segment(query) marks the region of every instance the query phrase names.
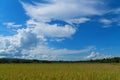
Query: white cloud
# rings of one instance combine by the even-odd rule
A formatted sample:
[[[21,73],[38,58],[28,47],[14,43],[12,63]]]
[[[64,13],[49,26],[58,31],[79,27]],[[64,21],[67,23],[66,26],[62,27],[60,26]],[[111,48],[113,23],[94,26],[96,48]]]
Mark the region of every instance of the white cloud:
[[[112,58],[114,56],[110,55],[102,55],[104,59],[105,58]]]
[[[56,38],[48,40],[53,42],[54,41],[61,42],[66,39],[63,38]]]
[[[105,24],[111,24],[111,20],[106,19],[102,19],[99,21]]]
[[[88,56],[84,57],[85,61],[87,59],[101,59],[108,58],[112,58],[113,57],[110,53],[106,53],[94,52],[92,51]]]
[[[104,10],[103,12],[100,8],[100,5],[104,5],[101,1],[95,0],[88,1],[88,0],[59,0],[61,1],[55,0],[45,0],[49,3],[39,3],[33,2],[33,4],[21,2],[23,6],[24,10],[25,8],[26,13],[30,18],[31,19],[27,21],[27,27],[34,29],[32,31],[38,35],[41,35],[46,37],[57,38],[66,38],[70,37],[76,33],[76,28],[71,25],[65,24],[67,25],[61,26],[60,26],[56,24],[52,25],[45,23],[52,21],[52,19],[62,20],[71,24],[74,23],[78,24],[83,23],[84,23],[90,20],[91,19],[87,18],[86,17],[94,15],[99,15],[103,14]],[[99,3],[99,7],[98,5]]]
[[[74,33],[75,35],[76,29],[75,28],[69,25],[61,26],[56,25],[58,24],[50,25],[45,23],[37,22],[33,21],[35,20],[31,20],[27,21],[27,27],[31,28],[32,25],[32,31],[38,35],[42,35],[46,37],[51,37],[62,38],[71,37]]]
[[[120,12],[120,7],[116,8],[115,8],[109,11],[108,13],[114,14],[118,14],[119,16]]]
[[[59,26],[55,24],[56,25],[50,25],[45,23],[37,22],[33,21],[35,20],[28,20],[26,24],[27,24],[27,28],[17,29],[17,34],[16,34],[12,36],[0,36],[1,40],[0,38],[0,55],[3,56],[9,57],[22,58],[26,58],[24,57],[29,58],[40,59],[44,57],[45,59],[45,56],[48,56],[52,58],[59,54],[60,54],[61,51],[63,55],[64,54],[71,53],[72,54],[81,52],[81,50],[77,50],[61,49],[54,49],[50,47],[47,47],[49,46],[45,44],[48,43],[45,41],[49,38],[51,39],[55,38],[55,40],[62,39],[63,41],[63,39],[71,36],[75,33],[76,29],[69,25],[61,26]],[[47,57],[46,57],[46,58],[50,59]]]
[[[120,8],[117,8],[115,11],[116,14],[120,14]]]
[[[103,28],[109,28],[111,26],[112,22],[111,20],[107,19],[100,19],[100,22],[104,24]]]
[[[58,49],[52,48],[45,46],[38,46],[37,48],[33,50],[29,50],[28,53],[34,54],[32,53],[39,54],[44,54],[42,53],[47,54],[54,54],[52,55],[59,54],[75,54],[87,52],[93,49],[95,47],[91,46],[90,46],[84,49],[78,50],[74,50],[62,49]]]
[[[52,60],[53,58],[56,59],[60,56],[58,55],[71,54],[78,54],[87,52],[93,49],[95,47],[91,47],[91,46],[80,50],[76,50],[62,49],[56,49],[45,46],[39,46],[34,49],[30,50],[23,50],[23,53],[26,53],[22,55],[24,56],[22,57],[26,57],[30,59],[36,58],[37,59],[41,58],[42,59],[50,59],[52,56]],[[64,58],[65,60],[65,57]]]
[[[101,10],[100,7],[103,7],[104,4],[100,1],[96,0],[89,0],[91,1],[85,0],[49,0],[51,1],[45,0],[51,3],[38,3],[34,5],[27,3],[21,2],[23,6],[26,11],[26,14],[30,16],[32,19],[36,19],[41,21],[47,19],[45,20],[54,19],[66,20],[79,18],[85,16],[99,15],[103,14],[104,11]]]
[[[96,58],[101,54],[98,52],[90,52],[92,53],[84,58],[88,59],[92,59]]]
[[[9,28],[18,28],[23,26],[20,24],[16,24],[13,22],[6,22],[8,23],[3,23],[3,25],[7,26]]]
[[[88,21],[90,21],[90,19],[88,18],[81,18],[77,19],[71,19],[67,21],[69,24],[73,24],[73,23],[77,24],[84,23]]]
[[[84,49],[76,50],[70,50],[66,48],[62,49],[59,49],[51,47],[48,45],[47,44],[47,40],[49,39],[54,41],[57,40],[63,40],[70,37],[76,33],[76,28],[68,24],[62,26],[55,24],[51,25],[45,22],[50,22],[52,18],[53,19],[56,19],[66,21],[64,22],[70,21],[70,23],[77,23],[77,24],[86,22],[90,20],[89,18],[85,18],[87,17],[95,15],[99,15],[103,14],[103,11],[99,9],[98,9],[100,5],[102,5],[101,1],[95,0],[89,0],[91,1],[85,0],[49,0],[51,1],[45,0],[49,2],[50,3],[34,3],[35,5],[30,4],[22,2],[21,2],[28,16],[30,16],[30,19],[26,21],[26,28],[21,29],[17,29],[17,34],[16,34],[12,36],[0,36],[0,54],[1,56],[14,57],[24,58],[45,59],[43,58],[50,59],[57,59],[55,58],[62,54],[75,54],[84,53],[92,50],[95,47],[89,47]],[[21,26],[23,25],[19,25],[10,22],[3,24],[9,27],[14,27],[16,28]],[[93,57],[95,56],[91,56],[89,57]]]
[[[52,58],[57,59],[55,58],[60,56],[58,55],[71,54],[78,54],[87,52],[95,48],[92,46],[79,50],[70,50],[65,48],[63,49],[59,49],[48,47],[49,46],[41,43],[42,41],[41,39],[37,38],[37,34],[36,36],[35,34],[25,30],[22,31],[18,31],[18,34],[13,36],[7,37],[2,37],[1,35],[0,39],[1,37],[0,44],[1,44],[0,49],[0,55],[2,56],[6,56],[7,54],[7,57],[22,58],[37,59],[54,59]]]
[[[120,7],[116,8],[114,8],[110,10],[106,11],[106,15],[109,15],[109,13],[112,17],[113,18],[105,19],[106,18],[100,19],[100,22],[104,24],[103,28],[107,28],[112,27],[111,24],[114,23],[118,26],[120,26],[120,14],[119,16],[120,12]]]
[[[0,36],[0,55],[3,56],[9,57],[20,58],[38,59],[57,59],[54,57],[58,57],[61,54],[77,54],[87,52],[93,49],[95,47],[91,46],[84,49],[78,50],[70,50],[65,48],[63,49],[58,49],[50,47],[47,46],[50,46],[45,43],[47,43],[46,40],[47,39],[46,35],[42,35],[41,31],[39,30],[41,29],[34,29],[37,27],[26,27],[28,28],[19,29],[17,30],[17,34],[16,34],[12,36]],[[68,34],[67,36],[63,35],[60,33],[58,33],[62,35],[58,36],[60,35],[57,36],[54,32],[54,37],[53,35],[49,36],[50,38],[55,37],[68,37]],[[37,30],[41,32],[38,33],[37,34]],[[55,27],[57,27],[56,25]],[[64,27],[62,28],[64,29]],[[62,31],[64,32],[66,31]]]
[[[101,4],[102,6],[104,5],[101,1],[95,0],[88,1],[88,0],[57,0],[47,0],[45,1],[49,3],[39,3],[33,2],[33,4],[21,2],[23,6],[24,10],[25,8],[26,13],[30,18],[31,19],[27,21],[27,27],[31,27],[35,30],[32,31],[38,35],[41,35],[46,37],[57,38],[66,38],[70,37],[76,33],[76,29],[78,29],[72,26],[74,25],[68,25],[71,24],[75,23],[77,24],[84,23],[90,20],[88,17],[87,19],[87,17],[95,15],[101,15],[105,12],[100,9]],[[62,20],[70,24],[68,24],[61,26],[60,26],[56,24],[52,25],[45,23],[52,21],[52,19]],[[99,3],[99,7],[98,5]]]
[[[39,43],[40,41],[42,43],[43,42],[42,38],[38,37],[28,29],[21,29],[17,31],[19,32],[15,35],[11,36],[5,36],[7,37],[3,36],[0,36],[0,40],[1,38],[0,42],[1,46],[0,44],[0,53],[10,54],[14,53],[12,54],[16,53],[14,54],[19,53],[21,53],[19,52],[23,49],[31,49],[37,46]]]

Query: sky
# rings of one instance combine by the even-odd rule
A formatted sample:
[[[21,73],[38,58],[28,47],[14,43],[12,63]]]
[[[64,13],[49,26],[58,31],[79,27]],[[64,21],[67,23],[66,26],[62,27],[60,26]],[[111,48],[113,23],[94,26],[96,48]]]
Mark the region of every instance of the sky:
[[[16,58],[29,59],[50,60],[82,60],[97,59],[113,57],[120,57],[120,0],[67,0],[0,0],[0,58]]]

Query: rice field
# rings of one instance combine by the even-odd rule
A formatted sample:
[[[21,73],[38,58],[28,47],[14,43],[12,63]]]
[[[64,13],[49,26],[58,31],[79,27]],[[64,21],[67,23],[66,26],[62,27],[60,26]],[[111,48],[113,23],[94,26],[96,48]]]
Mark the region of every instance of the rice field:
[[[68,63],[70,64],[64,63],[59,64],[55,63],[57,64],[53,63],[55,64],[0,64],[0,80],[120,80],[120,64],[104,64],[82,63]]]

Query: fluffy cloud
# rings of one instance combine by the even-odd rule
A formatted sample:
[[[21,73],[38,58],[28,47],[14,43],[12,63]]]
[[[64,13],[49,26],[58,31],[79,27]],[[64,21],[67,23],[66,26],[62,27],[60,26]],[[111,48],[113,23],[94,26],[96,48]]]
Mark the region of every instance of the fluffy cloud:
[[[58,24],[50,25],[45,23],[37,22],[33,21],[35,20],[31,20],[27,21],[27,26],[30,28],[32,28],[32,31],[38,35],[42,35],[46,37],[54,37],[58,38],[71,37],[76,31],[77,30],[73,27],[69,25],[61,26],[56,25]]]
[[[64,49],[66,48],[62,49],[58,49],[49,47],[47,45],[43,44],[42,45],[42,41],[44,44],[44,40],[40,39],[42,38],[37,37],[37,35],[29,31],[29,30],[24,29],[19,31],[18,29],[18,34],[14,35],[15,36],[3,37],[1,35],[0,39],[1,37],[0,44],[1,44],[0,49],[0,55],[3,56],[9,57],[20,58],[38,59],[56,59],[56,57],[60,56],[58,55],[71,54],[78,54],[90,51],[91,50],[95,48],[92,46],[79,50],[74,50]]]
[[[20,53],[22,49],[28,49],[28,50],[33,48],[37,46],[37,44],[40,44],[38,43],[43,41],[42,40],[40,37],[38,39],[37,35],[36,35],[33,33],[28,29],[19,29],[21,30],[17,30],[17,34],[12,36],[8,36],[4,37],[6,36],[1,36],[0,39],[1,37],[0,44],[1,44],[0,48],[0,52],[1,54],[6,53],[4,54],[9,54],[14,53],[12,54],[16,53],[14,54],[19,53]]]
[[[61,53],[62,54],[71,54],[84,52],[89,50],[81,51],[83,50],[77,50],[61,49],[56,49],[49,47],[47,47],[49,46],[45,44],[48,42],[46,42],[49,38],[52,39],[54,38],[58,40],[59,39],[66,38],[71,36],[75,33],[76,29],[69,25],[61,26],[59,26],[55,24],[56,25],[50,25],[45,23],[37,22],[33,21],[35,20],[28,20],[26,24],[27,24],[27,27],[25,28],[19,29],[17,30],[17,34],[16,34],[12,36],[0,36],[1,40],[0,41],[1,46],[0,47],[0,55],[3,56],[10,57],[21,58],[38,59],[49,59],[53,58],[52,59],[57,56]],[[89,47],[88,49],[90,49]]]
[[[48,36],[51,40],[53,37],[57,39],[62,38],[70,37],[71,35],[75,33],[75,29],[71,26],[67,25],[63,26],[53,25],[46,24],[44,23],[40,23],[29,20],[28,22],[27,20],[27,28],[18,29],[16,34],[12,36],[0,36],[1,40],[0,41],[0,55],[3,56],[8,57],[21,58],[38,59],[56,59],[60,54],[64,55],[65,54],[75,54],[87,52],[93,49],[95,47],[91,46],[84,49],[78,50],[70,50],[65,48],[63,49],[58,49],[50,47],[49,48],[46,41],[48,38]]]

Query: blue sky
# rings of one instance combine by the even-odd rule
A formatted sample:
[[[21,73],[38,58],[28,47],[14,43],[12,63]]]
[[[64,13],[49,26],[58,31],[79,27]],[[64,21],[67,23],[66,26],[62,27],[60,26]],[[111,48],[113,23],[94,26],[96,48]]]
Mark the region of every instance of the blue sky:
[[[4,0],[0,0],[0,57],[3,58],[3,57],[8,58],[23,58],[28,59],[61,60],[84,60],[89,59],[106,58],[111,57],[120,56],[120,4],[120,0],[107,0],[109,1],[103,0],[59,0],[61,1],[55,0]]]

